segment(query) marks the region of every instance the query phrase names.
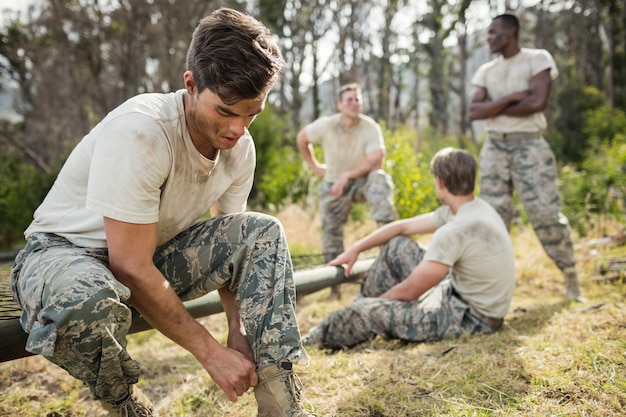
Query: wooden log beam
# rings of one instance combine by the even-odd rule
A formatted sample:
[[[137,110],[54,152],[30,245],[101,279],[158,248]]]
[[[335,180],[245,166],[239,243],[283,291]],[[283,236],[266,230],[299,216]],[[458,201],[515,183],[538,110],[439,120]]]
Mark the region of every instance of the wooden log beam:
[[[350,281],[355,281],[363,277],[373,262],[373,259],[365,259],[356,262],[348,278],[344,277],[344,268],[323,266],[325,267],[295,271],[294,278],[297,296],[301,296],[315,292],[328,287]],[[24,349],[28,335],[22,330],[18,317],[4,320],[0,320],[0,363],[33,355]],[[216,290],[194,300],[184,301],[185,306],[193,317],[197,318],[224,312]],[[144,320],[140,315],[134,312],[132,325],[129,333],[135,333],[151,329],[151,325]]]

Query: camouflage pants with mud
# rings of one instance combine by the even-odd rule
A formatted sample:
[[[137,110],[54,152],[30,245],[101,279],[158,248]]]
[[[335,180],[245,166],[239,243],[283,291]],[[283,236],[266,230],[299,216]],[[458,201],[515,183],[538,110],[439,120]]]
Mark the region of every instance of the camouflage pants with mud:
[[[324,181],[319,183],[318,188],[322,226],[322,249],[324,256],[324,261],[328,262],[344,251],[344,227],[348,219],[352,202],[368,202],[371,209],[371,219],[383,223],[394,221],[397,217],[393,201],[393,184],[390,176],[382,170],[372,171],[366,176],[351,180],[347,184],[343,191],[343,195],[337,199],[329,194],[334,183]]]
[[[77,247],[58,235],[40,233],[32,235],[16,259],[12,274],[12,291],[23,310],[21,325],[28,334],[26,350],[46,357],[86,384],[95,398],[107,401],[115,400],[128,390],[127,385],[137,383],[140,373],[139,365],[126,350],[126,336],[131,325],[132,311],[128,304],[130,290],[116,280],[108,268],[107,249]],[[183,301],[196,298],[221,287],[228,286],[236,297],[250,344],[255,355],[257,370],[287,358],[292,362],[308,363],[308,357],[302,346],[295,313],[295,290],[290,256],[282,227],[275,218],[257,213],[243,213],[216,217],[195,224],[155,251],[154,262]]]
[[[502,217],[508,228],[513,217],[512,196],[515,189],[538,238],[547,254],[561,270],[574,266],[575,262],[568,220],[560,211],[560,202],[557,184],[557,168],[554,155],[547,142],[540,136],[534,133],[524,134],[517,133],[511,138],[498,139],[493,137],[487,138],[480,153],[480,197],[492,205]]]
[[[396,284],[404,280],[423,258],[425,250],[409,237],[399,236],[390,240],[382,249],[366,276],[359,297],[350,305],[326,317],[315,329],[319,336],[315,339],[321,347],[335,349],[353,346],[371,339],[378,335],[386,339],[397,339],[413,342],[428,342],[453,338],[463,334],[489,333],[495,330],[471,312],[469,304],[460,298],[452,286],[449,275],[441,282],[415,301],[411,302],[384,300],[377,297]]]

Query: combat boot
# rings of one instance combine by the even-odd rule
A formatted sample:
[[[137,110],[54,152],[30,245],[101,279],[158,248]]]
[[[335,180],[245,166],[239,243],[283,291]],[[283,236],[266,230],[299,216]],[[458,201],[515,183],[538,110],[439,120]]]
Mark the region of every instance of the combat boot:
[[[259,382],[254,391],[258,406],[258,417],[315,417],[315,414],[305,409],[301,400],[302,383],[298,376],[293,371],[293,364],[286,360],[282,360],[276,365],[271,365],[264,368],[258,372]]]
[[[580,284],[577,273],[574,267],[570,267],[563,270],[563,275],[565,280],[566,292],[566,298],[568,301],[585,302],[588,300],[584,297]]]
[[[109,411],[109,416],[122,417],[156,417],[158,414],[154,411],[154,407],[150,400],[134,385],[130,385],[128,396],[117,402],[113,403],[102,401],[101,402],[105,410]]]

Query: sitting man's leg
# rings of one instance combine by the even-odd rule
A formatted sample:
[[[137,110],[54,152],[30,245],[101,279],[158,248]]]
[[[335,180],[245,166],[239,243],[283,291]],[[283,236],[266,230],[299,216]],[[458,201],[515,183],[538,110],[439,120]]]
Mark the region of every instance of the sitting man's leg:
[[[366,274],[358,299],[351,305],[333,314],[325,319],[317,326],[312,329],[305,340],[305,344],[319,344],[323,347],[339,348],[345,346],[351,346],[370,339],[376,336],[364,310],[371,308],[378,301],[383,301],[375,298],[406,278],[412,270],[423,258],[425,250],[409,237],[398,236],[393,238],[383,246],[379,254]],[[336,339],[332,336],[343,331],[347,332]],[[339,328],[346,324],[344,329]]]
[[[312,329],[305,340],[305,344],[334,349],[350,347],[372,339],[377,335],[387,339],[397,339],[415,342],[423,342],[447,339],[458,336],[463,333],[492,332],[486,324],[469,314],[469,305],[455,295],[450,282],[447,278],[413,302],[395,301],[376,298],[393,286],[404,280],[423,258],[425,250],[409,237],[399,236],[390,240],[382,249],[366,276],[360,296],[354,303],[328,316],[317,326]]]
[[[326,317],[310,334],[305,340],[305,344],[316,344],[323,348],[335,349],[348,348],[372,339],[377,335],[386,339],[396,339],[413,342],[427,342],[443,340],[457,337],[462,334],[489,333],[493,331],[488,325],[469,314],[469,305],[454,295],[450,280],[446,279],[434,287],[417,301],[409,302],[386,300],[373,297],[361,297],[352,304]]]
[[[35,234],[29,238],[26,248],[18,255],[12,275],[13,292],[23,308],[21,323],[28,336],[26,350],[43,356],[68,371],[70,375],[82,381],[90,390],[94,398],[101,401],[106,408],[115,415],[126,415],[131,411],[137,415],[154,416],[152,403],[133,385],[139,380],[140,366],[131,358],[126,350],[126,336],[132,320],[131,310],[126,304],[131,292],[116,279],[106,266],[106,249],[91,249],[76,247],[62,237],[50,234]]]
[[[390,288],[406,279],[414,268],[420,263],[424,256],[425,250],[416,242],[410,238],[405,236],[396,236],[390,240],[381,248],[380,252],[372,265],[369,269],[363,282],[361,290],[361,295],[367,297],[378,297]]]
[[[260,416],[288,415],[295,416],[307,416],[314,415],[304,409],[301,398],[301,384],[293,369],[293,363],[308,364],[309,359],[302,345],[295,310],[295,287],[290,256],[282,225],[273,217],[258,213],[242,213],[215,217],[197,224],[160,249],[155,262],[168,278],[176,270],[172,284],[183,299],[195,298],[215,289],[227,286],[235,296],[239,306],[244,327],[255,358],[259,383],[255,390]]]

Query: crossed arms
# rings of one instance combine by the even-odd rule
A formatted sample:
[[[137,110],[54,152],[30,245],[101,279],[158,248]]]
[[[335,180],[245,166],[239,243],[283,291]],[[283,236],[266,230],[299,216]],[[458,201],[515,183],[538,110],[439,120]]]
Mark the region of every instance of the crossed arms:
[[[546,69],[533,77],[530,81],[528,90],[518,91],[502,97],[497,100],[492,100],[489,96],[487,89],[484,87],[476,87],[471,99],[468,111],[469,120],[480,120],[502,115],[517,117],[521,117],[545,110],[550,95],[551,85],[550,69]]]

